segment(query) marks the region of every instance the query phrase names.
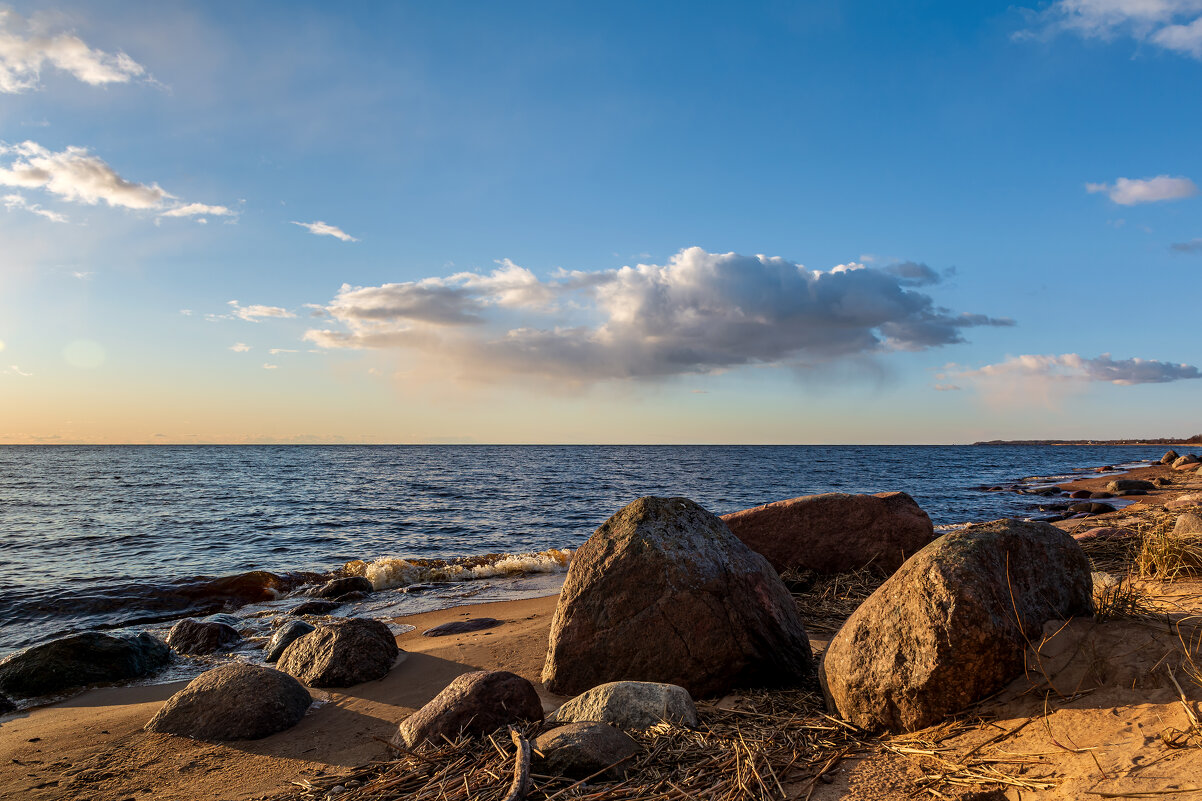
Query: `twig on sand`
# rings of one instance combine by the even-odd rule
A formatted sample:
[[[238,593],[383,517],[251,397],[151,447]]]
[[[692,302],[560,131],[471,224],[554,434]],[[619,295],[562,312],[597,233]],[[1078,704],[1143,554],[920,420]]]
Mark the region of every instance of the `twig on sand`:
[[[530,789],[531,783],[530,771],[531,753],[530,743],[512,726],[508,726],[513,743],[517,749],[512,782],[508,793],[503,801],[520,801],[525,798]]]

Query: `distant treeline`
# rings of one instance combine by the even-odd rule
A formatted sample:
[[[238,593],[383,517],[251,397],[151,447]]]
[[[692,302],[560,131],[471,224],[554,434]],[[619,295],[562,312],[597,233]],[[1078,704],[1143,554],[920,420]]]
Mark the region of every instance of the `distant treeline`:
[[[1019,445],[1042,446],[1071,445],[1095,445],[1100,446],[1123,445],[1173,445],[1184,444],[1191,445],[1202,444],[1202,433],[1185,438],[1180,437],[1120,439],[1102,440],[1104,439],[1090,440],[1079,439],[1073,440],[1057,440],[1053,439],[1031,440],[997,440],[976,442],[972,445]]]

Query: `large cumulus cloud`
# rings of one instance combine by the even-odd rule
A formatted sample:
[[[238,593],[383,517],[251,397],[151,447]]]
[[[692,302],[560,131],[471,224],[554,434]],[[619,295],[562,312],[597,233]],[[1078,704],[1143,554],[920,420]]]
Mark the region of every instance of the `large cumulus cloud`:
[[[613,270],[560,272],[546,282],[508,260],[490,274],[461,273],[447,277],[369,287],[344,286],[324,310],[338,326],[308,331],[305,338],[325,348],[401,348],[418,350],[476,376],[536,376],[577,381],[654,378],[705,373],[754,364],[816,364],[896,350],[919,350],[962,342],[968,327],[1011,325],[1011,320],[949,312],[916,288],[938,282],[938,275],[927,266],[908,262],[879,269],[852,263],[821,272],[780,258],[711,253],[699,248],[684,249],[663,265],[645,264]]]

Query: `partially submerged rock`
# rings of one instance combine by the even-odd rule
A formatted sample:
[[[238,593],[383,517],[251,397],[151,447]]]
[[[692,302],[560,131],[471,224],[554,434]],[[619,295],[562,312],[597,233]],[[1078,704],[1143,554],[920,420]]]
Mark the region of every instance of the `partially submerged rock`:
[[[1173,450],[1169,450],[1159,460],[1161,464],[1172,464],[1180,456]]]
[[[581,722],[558,727],[539,735],[534,742],[534,749],[543,755],[533,762],[537,773],[583,779],[610,768],[602,777],[606,779],[620,779],[630,762],[641,750],[637,743],[625,733],[605,723]]]
[[[207,671],[193,680],[182,690],[173,695],[145,726],[146,731],[174,734],[203,740],[224,741],[258,739],[292,727],[302,719],[311,702],[310,694],[296,679],[277,670],[246,664],[231,664]]]
[[[301,637],[315,630],[315,626],[300,620],[293,620],[283,625],[274,633],[265,650],[265,661],[269,663],[276,662],[290,644]]]
[[[349,618],[343,621],[322,626],[292,642],[283,652],[278,661],[279,669],[296,677],[311,687],[345,687],[381,678],[389,672],[400,652],[394,636],[385,624],[380,621],[360,618]]]
[[[677,685],[653,682],[620,681],[599,685],[566,702],[549,717],[555,723],[601,722],[614,724],[624,729],[646,729],[664,722],[691,728],[699,726],[698,714],[693,700],[687,690]]]
[[[228,650],[236,646],[242,639],[238,631],[226,623],[198,621],[190,618],[177,622],[171,629],[166,638],[167,645],[177,652],[187,655],[205,655],[220,651]]]
[[[339,602],[323,600],[305,601],[294,608],[288,613],[295,616],[310,615],[318,616],[327,614],[341,606]]]
[[[170,649],[160,640],[145,632],[136,636],[118,636],[88,631],[33,647],[5,658],[0,664],[0,690],[19,697],[35,697],[92,684],[117,682],[142,677],[158,670],[171,661]]]
[[[1023,670],[1025,649],[1030,640],[1038,640],[1045,621],[1092,614],[1092,586],[1090,562],[1072,537],[1049,524],[999,520],[951,532],[916,554],[854,612],[828,646],[820,672],[829,705],[853,724],[868,729],[915,730],[932,724],[1001,688]]]
[[[1106,491],[1117,494],[1127,491],[1149,491],[1155,489],[1157,485],[1150,481],[1135,479],[1117,479],[1110,482],[1106,485]]]
[[[338,599],[353,593],[359,592],[369,594],[375,589],[367,578],[360,576],[354,576],[330,580],[313,592],[314,597],[326,599]]]
[[[423,631],[423,636],[434,637],[473,632],[490,628],[500,625],[501,621],[491,618],[476,618],[467,620],[447,622]]]
[[[725,515],[721,518],[736,536],[754,551],[765,556],[776,570],[808,569],[823,573],[847,572],[870,566],[887,575],[897,569],[907,558],[935,538],[933,525],[929,517],[907,493],[886,492],[873,495],[829,493],[792,498]]]
[[[460,675],[433,699],[402,722],[393,738],[394,743],[410,748],[426,740],[441,741],[443,737],[453,740],[462,734],[473,736],[486,734],[512,723],[543,720],[542,704],[533,686],[528,680],[507,671],[477,671]]]
[[[546,687],[557,694],[574,695],[611,680],[657,681],[680,685],[696,696],[716,695],[734,687],[798,685],[812,677],[813,663],[808,639],[789,593],[768,561],[738,540],[721,520],[687,498],[641,497],[606,521],[574,555],[554,616],[542,678]]]

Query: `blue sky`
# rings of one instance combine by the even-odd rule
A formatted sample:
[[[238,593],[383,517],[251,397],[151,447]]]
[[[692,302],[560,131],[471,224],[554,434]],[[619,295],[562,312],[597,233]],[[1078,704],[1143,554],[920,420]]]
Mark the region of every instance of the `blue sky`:
[[[0,16],[0,442],[958,442],[995,438],[1197,434],[1202,343],[1189,320],[1202,283],[1201,157],[1202,2],[1195,0],[1059,0],[1053,3],[565,4],[10,3]]]

